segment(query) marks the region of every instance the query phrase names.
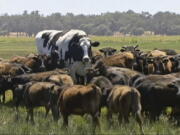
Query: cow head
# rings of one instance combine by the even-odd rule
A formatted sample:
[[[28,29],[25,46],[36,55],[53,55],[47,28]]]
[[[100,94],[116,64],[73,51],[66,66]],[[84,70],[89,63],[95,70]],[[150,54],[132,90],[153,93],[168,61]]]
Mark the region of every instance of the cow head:
[[[90,61],[91,55],[92,57],[92,52],[91,47],[95,47],[99,46],[99,42],[94,42],[90,41],[90,39],[86,36],[81,36],[77,34],[76,33],[71,41],[70,45],[72,48],[71,55],[73,55],[73,59],[76,61],[81,61],[85,63],[89,63]],[[74,55],[72,54],[75,53]]]
[[[135,58],[137,59],[136,60],[137,66],[134,67],[134,69],[143,73],[145,72],[146,61],[147,55],[147,54],[143,52],[140,52],[139,56]]]
[[[140,46],[137,45],[135,46],[124,46],[119,50],[122,52],[128,51],[131,52],[136,56],[136,54],[140,52],[139,48],[138,47]]]
[[[105,57],[113,55],[117,50],[113,48],[109,47],[104,48],[98,50],[101,52],[105,54],[104,55]]]
[[[155,72],[154,59],[153,57],[147,57],[146,60],[145,64],[146,63],[147,70],[147,74],[151,74]]]
[[[173,65],[170,59],[171,59],[171,56],[163,56],[162,59],[162,63],[164,71],[164,73],[171,73],[172,71]]]
[[[155,57],[154,60],[155,73],[158,74],[162,74],[164,70],[164,68],[162,62],[162,58],[160,57]]]
[[[12,87],[11,88],[12,84],[12,80],[10,75],[4,75],[0,76],[0,90],[4,89],[8,90],[6,89],[11,89]]]
[[[25,65],[28,67],[34,72],[44,71],[45,69],[44,61],[44,57],[45,57],[47,56],[43,55],[32,54],[28,56],[28,60]]]

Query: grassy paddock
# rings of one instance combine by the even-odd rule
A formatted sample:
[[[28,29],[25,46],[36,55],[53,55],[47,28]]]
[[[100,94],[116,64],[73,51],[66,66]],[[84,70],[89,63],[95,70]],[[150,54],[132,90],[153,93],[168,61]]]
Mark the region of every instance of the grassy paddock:
[[[86,115],[82,118],[78,116],[71,116],[69,119],[69,127],[67,131],[61,129],[62,119],[55,124],[52,119],[52,115],[49,114],[47,119],[44,118],[45,112],[43,108],[36,109],[34,114],[36,124],[34,125],[25,121],[26,113],[25,109],[22,107],[20,107],[20,111],[21,115],[18,121],[15,121],[15,112],[12,106],[11,100],[12,96],[10,91],[6,91],[7,100],[6,104],[0,104],[0,134],[67,134],[67,133],[76,135],[77,134],[83,135],[86,134],[92,134],[91,130],[92,128],[91,124],[92,122],[90,117]],[[180,36],[161,36],[127,37],[106,37],[92,37],[93,40],[96,40],[101,42],[100,48],[110,46],[115,48],[120,49],[121,46],[126,45],[139,44],[140,48],[145,51],[154,49],[155,48],[169,48],[174,49],[178,52],[180,52]],[[17,38],[11,37],[0,37],[0,57],[8,59],[16,55],[25,55],[29,53],[36,52],[36,50],[34,38],[27,38],[21,37]],[[106,113],[106,108],[102,108],[102,114],[100,119],[101,125],[101,132],[97,130],[97,133],[105,135],[114,134],[123,134],[121,135],[128,134],[140,134],[139,129],[137,124],[132,117],[131,122],[125,125],[126,124],[119,125],[117,121],[117,116],[113,117],[114,124],[109,128],[105,117]],[[146,134],[153,135],[162,134],[175,135],[180,134],[180,128],[173,125],[175,123],[168,121],[168,116],[162,115],[160,118],[160,120],[154,123],[150,123],[148,119],[144,119],[144,129]]]
[[[124,45],[133,45],[138,44],[142,50],[146,51],[151,50],[155,48],[169,48],[174,49],[178,52],[180,52],[180,36],[137,36],[127,37],[121,36],[123,37],[102,36],[92,36],[92,40],[98,41],[102,44],[97,48],[96,49],[109,46],[119,49]],[[34,38],[21,37],[15,38],[17,37],[0,37],[0,57],[5,58],[9,58],[16,55],[25,55],[32,52],[36,52],[36,49],[35,42]]]

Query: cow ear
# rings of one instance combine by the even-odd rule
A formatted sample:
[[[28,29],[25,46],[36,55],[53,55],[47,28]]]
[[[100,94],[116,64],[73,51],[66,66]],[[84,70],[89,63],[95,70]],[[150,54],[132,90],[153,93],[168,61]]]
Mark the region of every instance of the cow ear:
[[[135,49],[139,47],[139,45],[137,45],[133,47],[135,48]]]
[[[35,56],[31,58],[34,60],[38,60],[38,58],[39,57]]]
[[[99,49],[100,52],[104,53],[104,49]]]
[[[113,49],[112,52],[116,52],[117,50],[118,49]]]
[[[175,60],[175,58],[173,57],[169,57],[170,61],[174,62]]]
[[[140,49],[136,49],[135,51],[140,52]]]
[[[124,52],[126,50],[123,48],[119,50],[122,52]]]
[[[93,42],[91,42],[91,46],[96,47],[100,45],[101,44],[97,41]]]

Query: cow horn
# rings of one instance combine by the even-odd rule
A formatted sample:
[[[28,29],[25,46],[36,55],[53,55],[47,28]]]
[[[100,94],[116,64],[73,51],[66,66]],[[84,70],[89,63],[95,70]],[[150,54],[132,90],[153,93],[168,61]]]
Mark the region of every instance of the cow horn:
[[[127,49],[123,48],[119,50],[121,51],[122,52],[123,52]]]
[[[126,49],[128,47],[126,46],[122,46],[122,48]]]
[[[135,49],[139,47],[139,45],[137,45],[133,48]]]

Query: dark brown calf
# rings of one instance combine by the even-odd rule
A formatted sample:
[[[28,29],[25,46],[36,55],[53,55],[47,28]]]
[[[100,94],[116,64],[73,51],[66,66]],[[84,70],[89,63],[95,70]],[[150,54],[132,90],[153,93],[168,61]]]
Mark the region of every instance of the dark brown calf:
[[[31,121],[34,122],[33,111],[34,107],[43,106],[46,108],[46,117],[50,109],[51,109],[54,120],[57,120],[58,118],[58,113],[57,102],[59,95],[59,94],[61,90],[60,86],[53,84],[55,83],[45,82],[36,82],[31,85],[27,87],[26,88],[24,92],[24,99],[25,105],[27,109],[27,116],[26,120],[28,121],[29,120],[29,116],[31,117]]]
[[[60,111],[63,117],[64,125],[65,126],[69,125],[68,124],[68,116],[72,114],[80,115],[84,115],[86,113],[91,115],[93,119],[93,122],[96,129],[97,124],[99,127],[99,121],[98,116],[99,118],[100,112],[101,95],[101,89],[95,85],[90,84],[90,85],[85,86],[81,85],[76,85],[66,88],[68,89],[63,90],[61,94],[60,95],[59,100],[58,102],[60,107]]]

